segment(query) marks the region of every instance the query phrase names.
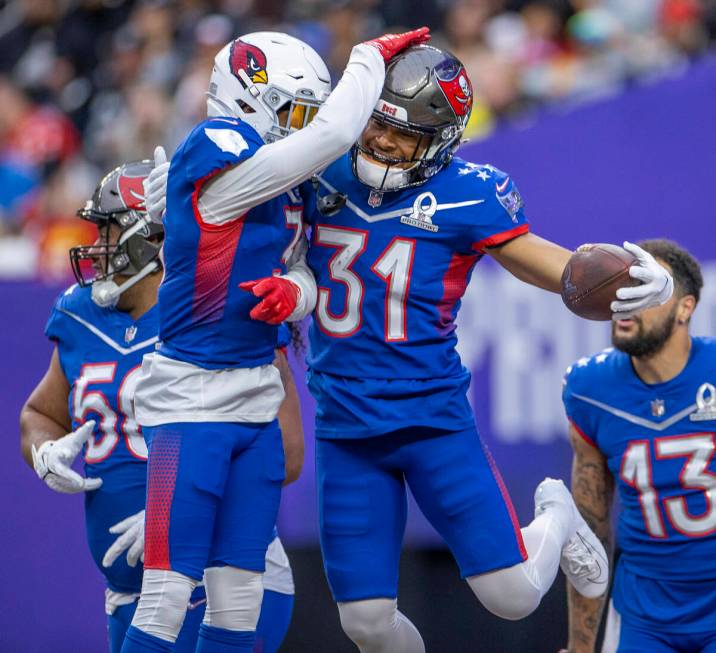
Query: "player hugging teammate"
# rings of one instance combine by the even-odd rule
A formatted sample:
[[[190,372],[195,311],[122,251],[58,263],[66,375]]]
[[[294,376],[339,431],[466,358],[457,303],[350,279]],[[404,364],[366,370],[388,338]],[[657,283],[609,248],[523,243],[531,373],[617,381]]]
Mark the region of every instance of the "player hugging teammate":
[[[498,471],[478,435],[466,396],[469,379],[456,351],[455,317],[475,264],[488,254],[520,279],[557,293],[570,252],[530,233],[519,191],[508,175],[491,166],[471,164],[454,156],[472,106],[472,89],[462,64],[450,54],[423,44],[400,53],[390,61],[380,99],[354,147],[317,176],[318,193],[308,184],[300,189],[311,234],[308,260],[319,290],[310,334],[309,387],[316,400],[316,455],[321,543],[325,568],[345,632],[363,653],[418,653],[425,648],[416,627],[397,609],[397,570],[406,514],[406,484],[410,487],[421,509],[448,543],[470,588],[489,610],[507,619],[519,619],[534,610],[554,579],[560,562],[572,585],[584,596],[596,597],[605,591],[608,572],[604,548],[583,520],[562,482],[546,479],[535,492],[535,521],[521,530]],[[644,283],[635,288],[621,289],[611,309],[621,315],[666,302],[672,293],[672,278],[645,250],[629,244],[640,262],[630,272]],[[152,187],[162,187],[161,168],[151,174]]]
[[[300,319],[316,308],[310,334],[309,387],[317,401],[316,442],[321,542],[325,568],[345,632],[363,653],[420,653],[425,648],[417,629],[397,608],[397,569],[406,516],[406,486],[450,547],[469,586],[485,607],[503,618],[519,619],[535,610],[561,565],[573,586],[585,597],[599,596],[607,586],[608,566],[602,545],[584,521],[562,482],[546,478],[535,491],[535,519],[521,530],[497,468],[478,435],[466,394],[470,378],[456,351],[455,318],[475,264],[486,254],[527,283],[558,293],[570,252],[531,233],[514,180],[492,166],[468,163],[454,156],[472,108],[472,89],[463,65],[449,53],[426,45],[427,29],[384,37],[355,48],[342,79],[328,99],[329,81],[324,64],[308,46],[286,35],[259,32],[231,42],[218,54],[209,90],[209,116],[181,143],[170,164],[160,163],[146,182],[148,212],[165,225],[164,278],[159,289],[159,347],[144,359],[135,397],[138,419],[149,448],[145,568],[141,596],[121,652],[175,651],[190,594],[204,576],[208,601],[196,649],[201,653],[252,651],[263,591],[261,580],[283,480],[283,451],[275,416],[284,394],[273,360],[279,322]],[[672,291],[671,275],[646,252],[632,245],[640,261],[632,272],[644,282],[613,303],[614,312],[632,312],[668,301]],[[318,194],[309,183],[293,188],[318,171]],[[304,241],[304,216],[312,234],[310,245]]]

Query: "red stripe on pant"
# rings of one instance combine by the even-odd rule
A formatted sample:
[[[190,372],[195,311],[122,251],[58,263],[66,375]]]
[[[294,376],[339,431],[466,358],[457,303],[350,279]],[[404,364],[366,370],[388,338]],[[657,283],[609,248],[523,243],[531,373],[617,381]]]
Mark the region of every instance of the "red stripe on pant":
[[[528,559],[528,553],[524,544],[518,519],[508,491],[495,462],[486,446],[483,443],[483,449],[492,473],[497,483],[510,517],[518,546],[521,555],[524,561]]]
[[[171,510],[174,495],[179,459],[181,439],[178,434],[159,430],[154,436],[149,453],[145,537],[145,568],[160,569],[171,570],[170,561],[169,534]]]

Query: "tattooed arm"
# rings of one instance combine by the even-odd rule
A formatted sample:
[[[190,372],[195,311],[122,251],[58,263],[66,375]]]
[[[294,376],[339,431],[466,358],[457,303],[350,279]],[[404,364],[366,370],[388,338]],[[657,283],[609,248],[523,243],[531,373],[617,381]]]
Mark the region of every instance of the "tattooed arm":
[[[611,528],[610,514],[614,490],[614,480],[607,466],[605,456],[594,446],[586,441],[571,423],[569,429],[570,440],[574,451],[571,488],[574,499],[583,517],[602,542],[606,550],[610,552]],[[568,589],[569,637],[568,653],[593,653],[602,612],[606,599],[606,595],[596,599],[589,599],[581,596],[570,585]]]

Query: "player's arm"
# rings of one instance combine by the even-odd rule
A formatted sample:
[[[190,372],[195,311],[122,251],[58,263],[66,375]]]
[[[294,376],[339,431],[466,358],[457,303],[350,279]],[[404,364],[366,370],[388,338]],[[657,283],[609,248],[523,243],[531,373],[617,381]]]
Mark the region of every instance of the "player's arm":
[[[499,245],[486,248],[486,252],[508,271],[520,280],[530,284],[556,293],[560,292],[562,274],[572,253],[568,250],[558,245],[531,233],[526,233]]]
[[[485,250],[501,265],[520,280],[552,292],[559,293],[561,289],[561,276],[572,254],[569,250],[529,232],[497,246],[489,247]],[[659,265],[650,254],[637,245],[625,242],[623,247],[636,256],[638,262],[630,267],[630,275],[642,282],[636,286],[619,288],[616,294],[618,299],[612,302],[611,309],[617,317],[628,317],[646,308],[663,304],[670,298],[673,291],[673,279],[666,269]]]
[[[39,478],[55,491],[65,493],[72,493],[95,490],[103,483],[100,478],[84,478],[70,468],[72,464],[87,440],[91,437],[95,423],[91,420],[85,423],[75,431],[71,431],[71,422],[67,406],[70,386],[62,370],[57,349],[54,350],[47,373],[31,394],[21,411],[20,420],[21,444],[21,452],[26,462],[34,468]]]
[[[304,457],[304,439],[299,400],[293,375],[284,352],[279,349],[276,353],[276,358],[274,363],[280,372],[285,391],[285,397],[279,409],[278,418],[281,430],[284,450],[286,473],[285,485],[293,482],[298,479],[303,465]]]
[[[50,440],[57,440],[66,434],[71,430],[71,422],[68,410],[68,399],[70,391],[70,386],[62,370],[57,349],[54,349],[49,367],[44,376],[32,392],[22,409],[20,414],[21,452],[27,464],[33,467],[32,448],[39,449],[44,442]]]
[[[574,451],[571,490],[576,504],[581,514],[609,552],[612,532],[610,515],[614,491],[614,480],[608,468],[605,456],[594,446],[586,441],[572,424],[569,424],[569,436]],[[568,591],[569,630],[568,653],[593,653],[606,596],[595,599],[584,598],[569,586]]]
[[[354,47],[341,79],[313,120],[304,128],[293,132],[284,138],[259,148],[255,154],[240,164],[223,172],[207,184],[199,200],[202,217],[206,214],[219,221],[234,219],[254,207],[298,185],[340,157],[355,143],[370,117],[382,91],[387,61],[410,45],[425,42],[430,38],[427,27],[397,35],[387,35]]]

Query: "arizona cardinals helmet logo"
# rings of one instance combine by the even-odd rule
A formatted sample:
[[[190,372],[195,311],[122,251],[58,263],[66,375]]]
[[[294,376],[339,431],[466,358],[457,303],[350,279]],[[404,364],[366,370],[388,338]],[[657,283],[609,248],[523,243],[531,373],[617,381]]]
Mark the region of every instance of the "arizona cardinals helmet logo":
[[[458,118],[466,118],[469,114],[472,106],[473,98],[473,94],[471,85],[463,66],[457,64],[457,62],[452,61],[436,67],[435,71],[438,83],[441,89],[452,108]]]
[[[142,176],[136,177],[131,177],[121,174],[118,178],[118,188],[120,196],[127,209],[141,210],[145,210],[145,198],[143,186],[143,181],[146,177]]]
[[[266,56],[262,50],[255,46],[244,42],[240,40],[237,40],[232,43],[229,56],[229,64],[231,72],[238,80],[242,81],[238,74],[240,70],[244,70],[252,82],[265,84],[269,81],[266,68],[267,63]]]

